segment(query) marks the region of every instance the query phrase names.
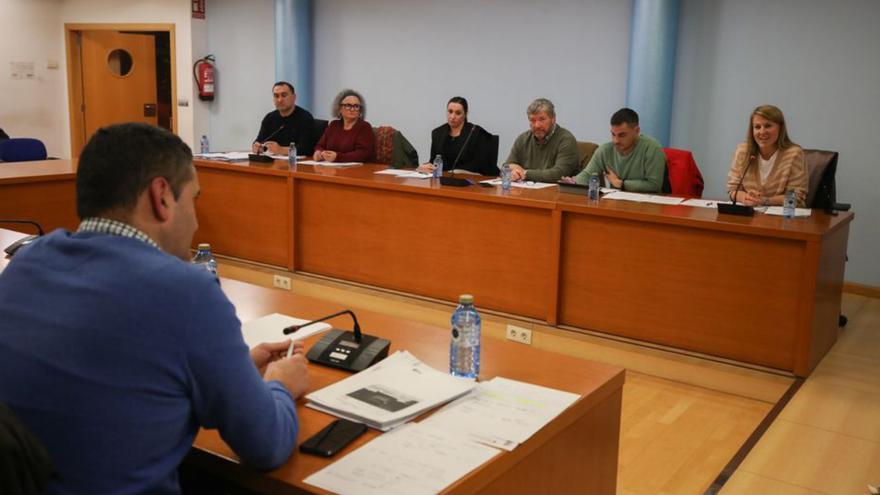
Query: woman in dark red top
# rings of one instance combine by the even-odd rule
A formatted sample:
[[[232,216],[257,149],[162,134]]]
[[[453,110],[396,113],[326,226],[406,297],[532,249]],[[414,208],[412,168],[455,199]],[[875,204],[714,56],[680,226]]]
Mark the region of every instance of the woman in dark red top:
[[[335,97],[331,113],[339,118],[330,122],[322,136],[315,147],[314,159],[318,161],[349,162],[368,162],[374,160],[375,150],[375,137],[372,126],[363,119],[366,113],[365,102],[362,96],[356,91],[346,88]]]

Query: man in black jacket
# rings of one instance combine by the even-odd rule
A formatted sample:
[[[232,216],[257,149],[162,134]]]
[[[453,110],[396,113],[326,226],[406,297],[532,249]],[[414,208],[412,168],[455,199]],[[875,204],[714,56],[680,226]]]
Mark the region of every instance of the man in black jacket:
[[[296,96],[293,85],[285,81],[278,81],[273,87],[273,100],[276,110],[269,113],[263,118],[259,133],[252,146],[253,153],[267,152],[271,154],[282,155],[288,154],[290,143],[296,143],[297,154],[311,156],[314,150],[314,146],[320,136],[316,136],[316,128],[313,116],[306,110],[296,105]]]

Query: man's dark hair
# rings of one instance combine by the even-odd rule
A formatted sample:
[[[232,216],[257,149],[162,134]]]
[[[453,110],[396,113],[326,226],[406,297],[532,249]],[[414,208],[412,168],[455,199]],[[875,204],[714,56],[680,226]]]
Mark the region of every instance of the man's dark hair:
[[[273,89],[278,86],[282,86],[283,85],[287,86],[290,90],[291,94],[295,94],[295,90],[293,85],[290,83],[286,81],[278,81],[273,85]]]
[[[629,108],[622,108],[612,115],[610,123],[613,126],[617,126],[625,123],[633,127],[639,125],[639,116],[635,111]]]
[[[190,149],[179,137],[164,129],[143,123],[125,123],[100,128],[92,137],[81,152],[76,176],[77,212],[81,219],[102,215],[114,210],[129,212],[134,208],[140,195],[155,177],[164,177],[169,183],[175,198],[179,197],[185,183],[193,178],[192,154]]]

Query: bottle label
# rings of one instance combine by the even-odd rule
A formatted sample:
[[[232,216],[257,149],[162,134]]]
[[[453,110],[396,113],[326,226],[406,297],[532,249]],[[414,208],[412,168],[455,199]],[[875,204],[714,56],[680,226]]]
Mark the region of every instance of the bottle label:
[[[460,337],[460,333],[458,329],[454,326],[452,328],[452,338],[454,341],[458,341]]]

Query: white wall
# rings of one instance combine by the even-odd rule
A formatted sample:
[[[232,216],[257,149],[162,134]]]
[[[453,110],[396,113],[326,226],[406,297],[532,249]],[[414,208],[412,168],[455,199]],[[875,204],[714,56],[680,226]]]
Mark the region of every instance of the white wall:
[[[430,148],[430,130],[445,122],[445,101],[458,94],[469,99],[471,120],[500,136],[499,160],[504,160],[515,137],[527,128],[526,107],[536,97],[549,97],[557,107],[558,123],[573,132],[579,139],[599,142],[607,140],[609,116],[625,103],[631,2],[552,0],[540,2],[520,0],[449,0],[441,2],[397,0],[322,0],[314,2],[315,64],[315,117],[328,118],[333,97],[343,87],[351,87],[363,93],[368,105],[367,120],[374,125],[391,125],[399,129],[417,148],[421,160],[426,161]]]
[[[180,137],[191,146],[199,141],[194,138],[193,101],[196,94],[192,74],[191,1],[187,0],[63,0],[61,4],[61,23],[170,23],[175,25],[177,100],[187,100],[187,106],[177,106],[177,131]],[[65,129],[69,128],[65,103]],[[62,73],[66,75],[66,64],[62,63]],[[63,101],[67,101],[66,85]],[[67,142],[67,152],[69,157],[69,142]],[[56,28],[63,31],[63,25]]]
[[[208,25],[208,47],[205,53],[195,53],[196,59],[210,52],[216,56],[217,66],[217,92],[214,102],[197,104],[209,108],[210,122],[209,136],[212,150],[237,150],[248,149],[256,136],[263,116],[274,109],[272,98],[272,86],[275,81],[275,32],[273,0],[252,0],[245,2],[238,0],[212,0],[208,5],[207,19]],[[296,87],[297,81],[291,81]]]
[[[750,110],[761,103],[777,104],[785,113],[792,139],[804,147],[836,150],[840,152],[837,180],[839,201],[853,203],[856,216],[850,231],[846,280],[880,287],[880,264],[876,260],[880,238],[880,193],[880,169],[876,155],[877,119],[880,111],[880,31],[876,28],[880,13],[880,3],[875,0],[850,0],[839,2],[784,0],[719,0],[715,1],[685,0],[682,7],[671,144],[692,150],[707,182],[705,196],[722,197],[730,158],[736,143],[745,139]]]
[[[40,139],[45,143],[50,156],[69,156],[69,136],[67,119],[66,74],[62,67],[65,57],[59,9],[63,0],[0,0],[0,125],[11,137],[31,137]],[[11,78],[10,62],[33,62],[36,78],[29,80]],[[50,60],[58,63],[58,69],[47,69]]]

